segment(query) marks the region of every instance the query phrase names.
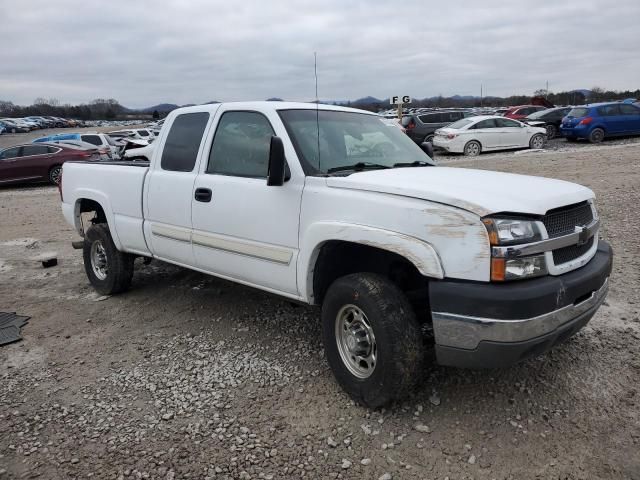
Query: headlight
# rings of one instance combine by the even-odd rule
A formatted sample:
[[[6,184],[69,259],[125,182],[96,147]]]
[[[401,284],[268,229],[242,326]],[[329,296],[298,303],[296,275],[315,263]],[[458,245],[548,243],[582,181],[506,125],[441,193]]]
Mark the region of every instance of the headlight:
[[[526,243],[542,240],[542,235],[536,221],[518,219],[496,218],[488,218],[483,220],[488,232],[491,245],[510,245]]]
[[[542,240],[542,234],[537,222],[532,220],[499,218],[487,218],[482,220],[487,230],[491,246],[505,246],[525,244]],[[491,256],[491,281],[503,281],[530,278],[544,275],[548,273],[544,254],[512,258]]]

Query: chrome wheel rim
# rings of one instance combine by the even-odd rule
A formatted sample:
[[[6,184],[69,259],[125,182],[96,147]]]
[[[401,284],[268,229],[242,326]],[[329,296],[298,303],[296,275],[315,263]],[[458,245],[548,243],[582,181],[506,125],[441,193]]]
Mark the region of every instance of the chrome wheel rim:
[[[100,280],[105,280],[108,274],[108,270],[107,259],[106,251],[101,241],[99,240],[92,243],[90,257],[91,261],[91,265],[94,275]]]
[[[357,306],[350,304],[342,307],[336,316],[335,329],[335,334],[338,350],[343,363],[352,375],[361,379],[365,379],[371,376],[377,363],[377,347],[373,330],[364,312]]]
[[[544,144],[544,140],[541,136],[537,135],[533,138],[532,143],[533,148],[538,149],[542,148],[542,147]]]
[[[55,167],[51,172],[51,181],[56,184],[59,184],[61,172],[61,168],[59,167]]]
[[[471,143],[466,147],[467,153],[467,155],[473,156],[477,156],[479,153],[479,146],[478,144],[474,142],[475,143]]]

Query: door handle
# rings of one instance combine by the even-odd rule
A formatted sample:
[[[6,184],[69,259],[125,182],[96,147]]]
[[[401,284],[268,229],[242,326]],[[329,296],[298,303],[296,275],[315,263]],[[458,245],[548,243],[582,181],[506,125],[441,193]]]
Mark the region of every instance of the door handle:
[[[212,198],[212,193],[211,189],[205,188],[196,188],[194,197],[196,201],[203,202],[210,202]]]

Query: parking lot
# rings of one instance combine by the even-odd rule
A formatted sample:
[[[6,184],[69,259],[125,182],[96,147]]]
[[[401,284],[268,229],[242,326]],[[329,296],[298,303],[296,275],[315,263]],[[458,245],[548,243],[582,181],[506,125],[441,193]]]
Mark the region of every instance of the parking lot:
[[[608,299],[584,331],[550,353],[502,371],[469,371],[433,366],[424,372],[421,389],[405,402],[386,410],[372,411],[355,405],[335,382],[324,360],[318,311],[244,287],[159,262],[137,266],[130,293],[102,298],[90,287],[84,273],[81,252],[71,249],[77,234],[63,221],[56,188],[39,186],[0,188],[0,310],[32,316],[23,331],[24,341],[0,348],[0,478],[229,478],[381,478],[475,479],[530,478],[594,479],[640,478],[640,275],[640,159],[637,140],[620,139],[595,146],[553,140],[543,152],[524,151],[481,155],[471,160],[455,155],[437,155],[442,164],[547,176],[582,183],[595,191],[603,226],[600,234],[615,248],[614,270]],[[37,258],[45,252],[57,252],[58,265],[44,270]],[[5,146],[19,136],[3,135],[0,146]]]

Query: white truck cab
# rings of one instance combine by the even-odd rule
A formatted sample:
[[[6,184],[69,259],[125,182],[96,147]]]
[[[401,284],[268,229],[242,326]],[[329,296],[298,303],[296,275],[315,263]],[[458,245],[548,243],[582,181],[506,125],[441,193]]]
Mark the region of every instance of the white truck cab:
[[[248,102],[197,106],[178,109],[170,113],[152,150],[150,162],[65,163],[61,189],[63,214],[83,238],[85,270],[92,285],[103,294],[121,293],[130,287],[135,256],[154,258],[321,307],[326,357],[339,383],[357,401],[375,408],[402,396],[417,382],[427,348],[434,348],[439,364],[466,367],[502,367],[543,352],[574,334],[588,322],[605,298],[613,255],[608,244],[598,239],[599,221],[591,189],[559,180],[440,166],[398,129],[388,127],[376,114],[342,107],[286,102]],[[81,218],[83,212],[95,212],[90,227],[85,231]]]

